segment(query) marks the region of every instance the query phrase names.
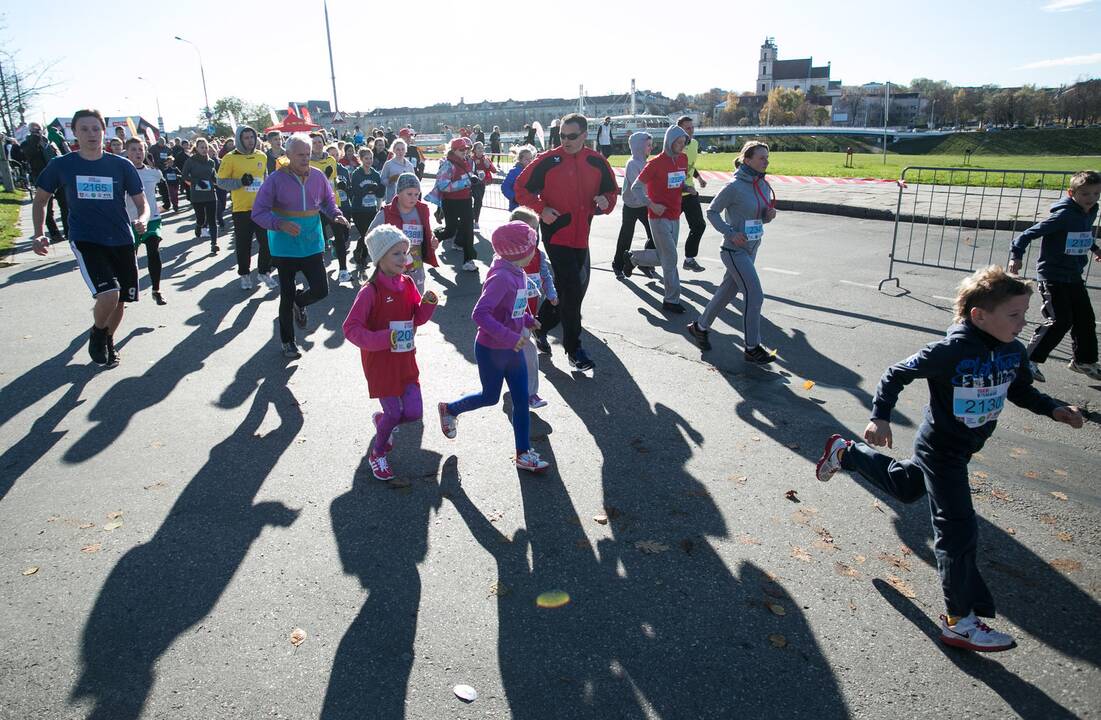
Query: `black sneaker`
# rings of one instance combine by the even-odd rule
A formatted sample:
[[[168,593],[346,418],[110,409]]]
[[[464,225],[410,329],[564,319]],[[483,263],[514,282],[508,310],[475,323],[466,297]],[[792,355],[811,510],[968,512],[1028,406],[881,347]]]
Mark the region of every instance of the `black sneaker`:
[[[157,291],[153,291],[152,296],[157,305],[163,306],[167,304],[161,292]]]
[[[747,362],[764,365],[773,362],[773,355],[760,344],[750,349],[747,349],[744,353],[744,357]]]
[[[551,346],[547,338],[546,334],[535,330],[532,334],[536,346],[539,352],[545,354],[551,354],[552,352]]]
[[[291,359],[297,359],[301,358],[301,354],[294,342],[282,343],[282,354],[284,358]]]
[[[703,329],[698,326],[698,322],[694,321],[687,326],[688,333],[695,339],[697,345],[703,350],[710,350],[712,347],[709,341],[709,331]]]
[[[653,267],[640,265],[636,267],[643,275],[649,279],[656,279],[657,277],[656,273]]]
[[[682,264],[682,268],[688,270],[697,272],[701,272],[705,269],[693,258],[685,258]]]
[[[307,322],[307,316],[306,309],[295,304],[293,306],[293,317],[296,324],[299,328],[306,328]]]
[[[579,347],[572,353],[568,355],[570,365],[575,369],[581,371],[586,371],[594,368],[595,364],[583,349]]]
[[[614,275],[617,280],[624,280],[626,276],[621,268],[613,268]]]
[[[219,251],[219,246],[215,243],[211,243],[210,250],[211,255],[216,255]]]
[[[91,358],[95,363],[102,365],[107,364],[108,360],[107,349],[107,331],[93,326],[90,332],[89,338],[88,351]]]
[[[109,367],[116,367],[120,363],[121,357],[114,345],[113,339],[113,335],[108,334],[106,337],[107,359],[106,365]]]
[[[676,302],[662,301],[662,308],[664,311],[676,314],[683,314],[685,310],[684,306]]]
[[[635,268],[633,261],[629,252],[625,254],[623,265],[623,274],[627,277],[631,277]]]

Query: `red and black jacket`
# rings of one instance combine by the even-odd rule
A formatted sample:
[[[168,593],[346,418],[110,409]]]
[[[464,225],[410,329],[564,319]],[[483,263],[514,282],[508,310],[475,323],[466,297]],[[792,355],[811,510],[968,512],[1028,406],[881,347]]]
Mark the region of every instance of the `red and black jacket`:
[[[619,193],[619,187],[610,165],[602,155],[585,147],[571,156],[560,147],[541,154],[525,168],[515,183],[516,199],[519,204],[531,208],[541,214],[548,206],[559,213],[557,220],[549,225],[541,222],[542,237],[546,243],[575,248],[587,248],[590,225],[594,215],[612,213]],[[603,212],[597,209],[594,200],[597,195],[603,195],[609,204]]]

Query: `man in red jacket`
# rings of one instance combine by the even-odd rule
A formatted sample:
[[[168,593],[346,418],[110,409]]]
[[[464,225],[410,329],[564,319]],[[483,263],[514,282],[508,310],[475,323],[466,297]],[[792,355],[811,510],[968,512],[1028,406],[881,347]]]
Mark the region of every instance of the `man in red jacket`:
[[[591,370],[595,365],[581,346],[581,307],[590,276],[588,241],[589,229],[594,215],[610,213],[614,208],[618,192],[618,185],[608,161],[598,153],[585,147],[587,135],[587,119],[579,114],[570,114],[561,119],[561,146],[540,155],[524,169],[515,184],[517,202],[539,212],[542,237],[553,269],[560,302],[557,306],[544,302],[539,314],[540,329],[534,335],[537,347],[544,353],[551,353],[545,334],[561,321],[563,328],[563,343],[572,367],[579,370]]]

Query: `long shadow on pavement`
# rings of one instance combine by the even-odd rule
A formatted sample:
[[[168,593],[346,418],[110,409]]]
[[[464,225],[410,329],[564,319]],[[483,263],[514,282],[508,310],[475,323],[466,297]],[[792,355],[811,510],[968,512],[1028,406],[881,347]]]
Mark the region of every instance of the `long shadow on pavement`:
[[[259,534],[268,526],[290,527],[299,513],[277,502],[254,503],[253,499],[304,423],[295,396],[286,387],[294,369],[272,371],[261,384],[246,417],[231,436],[212,448],[209,458],[181,494],[153,538],[127,552],[110,573],[85,624],[81,648],[83,669],[70,697],[75,703],[90,698],[93,704],[88,720],[130,720],[140,715],[155,680],[154,668],[160,658],[179,636],[210,613]],[[257,435],[271,406],[281,419],[278,427],[263,435]]]

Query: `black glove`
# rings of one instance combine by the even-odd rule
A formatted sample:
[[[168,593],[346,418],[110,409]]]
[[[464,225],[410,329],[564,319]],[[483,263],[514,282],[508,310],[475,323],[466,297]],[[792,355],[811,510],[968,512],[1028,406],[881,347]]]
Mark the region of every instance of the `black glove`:
[[[337,189],[345,191],[349,190],[348,189],[348,185],[344,179],[339,179],[336,184]]]
[[[252,185],[254,179],[251,174],[245,173],[240,180],[242,187],[247,187]]]
[[[326,177],[331,178],[333,174],[334,170],[332,166],[330,165],[329,165],[325,167],[324,173]]]

